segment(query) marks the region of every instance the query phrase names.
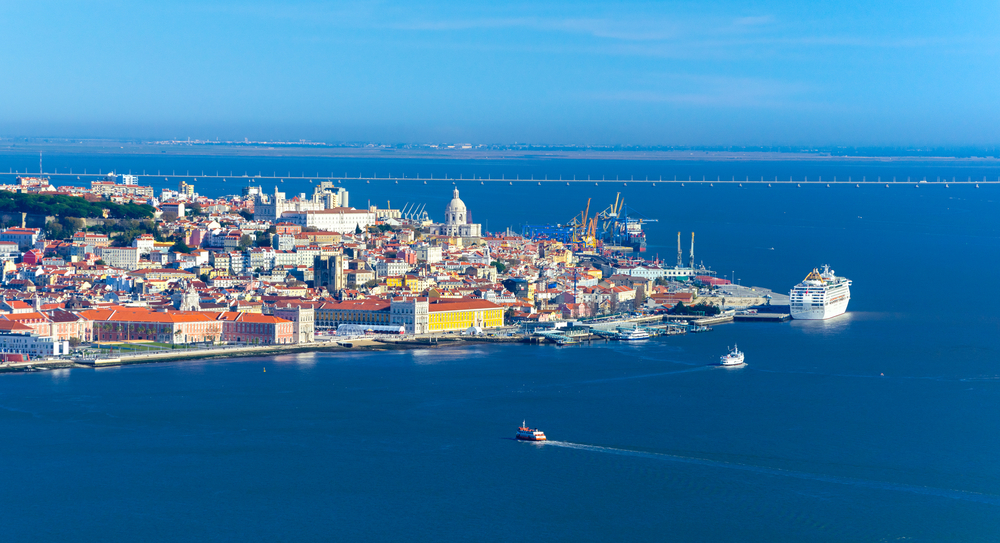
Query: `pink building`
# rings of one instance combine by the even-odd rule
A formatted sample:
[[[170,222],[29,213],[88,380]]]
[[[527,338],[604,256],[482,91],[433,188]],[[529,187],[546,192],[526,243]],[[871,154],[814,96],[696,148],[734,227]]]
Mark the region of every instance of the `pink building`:
[[[293,322],[270,315],[265,315],[258,313],[224,312],[218,314],[217,320],[223,323],[222,340],[228,343],[236,343],[260,345],[271,344],[289,344],[294,343]]]

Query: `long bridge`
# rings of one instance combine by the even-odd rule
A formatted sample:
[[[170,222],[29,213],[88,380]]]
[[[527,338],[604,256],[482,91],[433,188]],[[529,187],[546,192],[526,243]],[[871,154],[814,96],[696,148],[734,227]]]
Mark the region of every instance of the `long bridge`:
[[[951,185],[1000,184],[1000,176],[993,180],[985,176],[981,179],[969,177],[963,179],[942,177],[930,178],[863,176],[859,179],[853,176],[828,177],[824,180],[824,176],[795,178],[734,176],[724,179],[718,175],[715,180],[703,175],[700,180],[695,176],[664,176],[639,178],[618,176],[612,179],[608,176],[583,178],[576,176],[499,176],[487,175],[457,176],[394,176],[388,172],[384,177],[374,173],[368,175],[360,171],[357,176],[320,172],[309,176],[305,171],[293,176],[291,171],[286,175],[246,172],[240,173],[232,170],[227,174],[218,170],[214,172],[198,171],[159,170],[154,173],[147,171],[127,173],[147,183],[161,178],[165,181],[176,180],[212,180],[248,182],[320,181],[353,182],[365,181],[421,183],[447,181],[458,182],[479,181],[483,183],[538,183],[590,184],[613,183],[626,186],[630,183],[654,184],[735,185],[751,184],[758,185],[880,185]],[[8,173],[0,176],[42,177],[84,180],[94,180],[104,178],[113,173],[120,176],[124,174],[111,171],[67,171],[35,172],[10,169]]]

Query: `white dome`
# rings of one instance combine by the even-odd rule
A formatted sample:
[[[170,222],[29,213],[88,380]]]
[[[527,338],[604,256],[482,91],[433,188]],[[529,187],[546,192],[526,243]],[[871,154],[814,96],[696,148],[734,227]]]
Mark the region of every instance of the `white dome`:
[[[467,223],[467,212],[465,204],[459,197],[459,192],[456,187],[453,192],[453,198],[446,208],[445,215],[445,220],[446,224],[463,224]]]

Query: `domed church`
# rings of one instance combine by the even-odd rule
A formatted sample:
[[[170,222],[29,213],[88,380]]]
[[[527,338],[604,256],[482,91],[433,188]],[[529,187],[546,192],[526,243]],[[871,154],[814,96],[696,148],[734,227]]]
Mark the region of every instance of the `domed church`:
[[[481,225],[470,222],[471,218],[464,203],[459,197],[459,192],[456,187],[453,192],[453,199],[450,201],[445,210],[445,222],[442,224],[434,224],[429,227],[431,235],[452,236],[466,238],[476,238],[481,237]]]

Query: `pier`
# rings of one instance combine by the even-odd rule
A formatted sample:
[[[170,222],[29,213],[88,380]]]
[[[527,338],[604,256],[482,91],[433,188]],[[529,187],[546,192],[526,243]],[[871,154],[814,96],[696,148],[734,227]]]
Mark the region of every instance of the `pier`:
[[[787,322],[791,320],[791,315],[786,313],[761,313],[757,314],[749,314],[735,315],[732,319],[736,322],[773,322],[778,323],[783,322]]]

